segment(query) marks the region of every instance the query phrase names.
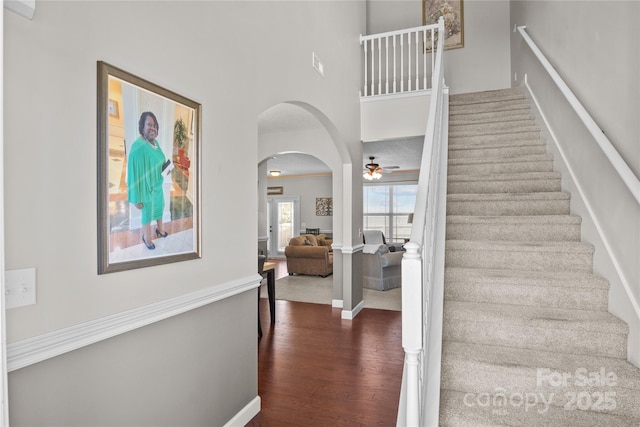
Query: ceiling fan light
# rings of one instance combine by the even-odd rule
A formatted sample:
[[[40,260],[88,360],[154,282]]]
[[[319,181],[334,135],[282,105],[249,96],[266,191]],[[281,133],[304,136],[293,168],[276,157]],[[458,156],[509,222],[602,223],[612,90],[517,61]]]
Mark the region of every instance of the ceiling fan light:
[[[363,178],[370,181],[378,179],[380,179],[382,175],[379,172],[375,171],[367,171],[363,173]]]

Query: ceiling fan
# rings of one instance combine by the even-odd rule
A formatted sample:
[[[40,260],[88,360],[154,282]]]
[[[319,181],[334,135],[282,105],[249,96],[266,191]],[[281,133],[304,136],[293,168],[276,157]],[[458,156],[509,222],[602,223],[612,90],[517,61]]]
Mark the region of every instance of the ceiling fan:
[[[377,163],[374,162],[375,158],[374,156],[369,156],[370,163],[366,164],[363,171],[363,177],[368,180],[380,179],[383,173],[391,173],[391,169],[398,169],[400,166],[381,166]]]

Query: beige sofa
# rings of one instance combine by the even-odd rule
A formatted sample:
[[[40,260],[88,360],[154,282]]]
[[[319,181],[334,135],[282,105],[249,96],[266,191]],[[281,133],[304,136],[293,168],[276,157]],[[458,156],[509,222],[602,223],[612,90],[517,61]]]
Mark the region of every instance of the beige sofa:
[[[285,249],[287,268],[289,275],[297,274],[306,275],[317,275],[325,277],[333,273],[333,253],[331,247],[332,240],[326,238],[325,234],[314,235],[306,234],[291,238]]]

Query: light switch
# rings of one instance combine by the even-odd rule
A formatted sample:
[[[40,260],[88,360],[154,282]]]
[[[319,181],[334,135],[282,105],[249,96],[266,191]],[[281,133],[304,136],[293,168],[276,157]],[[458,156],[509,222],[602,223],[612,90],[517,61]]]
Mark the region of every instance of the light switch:
[[[5,270],[5,307],[8,309],[36,304],[36,268],[25,268],[27,269]]]

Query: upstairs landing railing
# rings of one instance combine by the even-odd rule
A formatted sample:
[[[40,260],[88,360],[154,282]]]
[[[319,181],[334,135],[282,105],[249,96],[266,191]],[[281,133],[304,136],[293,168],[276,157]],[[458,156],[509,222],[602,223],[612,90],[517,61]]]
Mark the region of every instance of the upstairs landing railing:
[[[429,25],[359,37],[364,55],[364,84],[360,95],[366,97],[382,95],[398,94],[430,89],[429,84],[431,80],[435,66],[435,51],[437,40],[438,24]]]
[[[397,422],[398,426],[438,426],[440,399],[440,381],[442,334],[446,204],[447,147],[448,133],[448,96],[444,84],[443,57],[444,37],[438,39],[432,78],[432,89],[423,150],[411,239],[405,246],[406,250],[402,263],[402,341],[405,352],[405,361]],[[437,30],[441,35],[444,31],[444,21],[440,19]]]

